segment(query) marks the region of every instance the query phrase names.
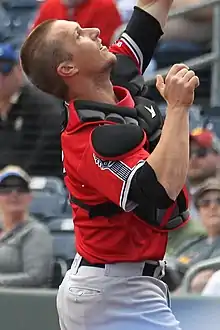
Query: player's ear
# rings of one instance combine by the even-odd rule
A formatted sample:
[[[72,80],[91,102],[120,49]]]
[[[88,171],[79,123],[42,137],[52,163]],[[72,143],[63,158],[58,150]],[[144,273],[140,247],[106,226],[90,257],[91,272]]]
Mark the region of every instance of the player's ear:
[[[63,77],[69,77],[73,76],[78,73],[78,69],[74,64],[72,61],[67,61],[60,63],[58,67],[57,66],[57,71],[58,75],[59,75]]]

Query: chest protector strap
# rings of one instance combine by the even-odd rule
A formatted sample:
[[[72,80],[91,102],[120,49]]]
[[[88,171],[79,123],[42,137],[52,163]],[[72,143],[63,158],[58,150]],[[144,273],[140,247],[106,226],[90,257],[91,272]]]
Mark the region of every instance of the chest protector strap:
[[[151,152],[159,140],[163,123],[163,119],[159,109],[155,103],[143,97],[134,97],[135,103],[135,108],[120,107],[113,105],[103,103],[83,101],[75,101],[74,106],[79,118],[82,123],[90,122],[103,121],[110,121],[114,122],[118,124],[132,124],[138,126],[145,131],[149,141],[149,151]]]
[[[99,216],[110,217],[123,212],[123,209],[117,205],[112,202],[107,202],[95,205],[96,206],[91,206],[84,203],[80,200],[71,195],[70,198],[70,203],[73,203],[83,209],[87,211],[90,219],[92,219]]]

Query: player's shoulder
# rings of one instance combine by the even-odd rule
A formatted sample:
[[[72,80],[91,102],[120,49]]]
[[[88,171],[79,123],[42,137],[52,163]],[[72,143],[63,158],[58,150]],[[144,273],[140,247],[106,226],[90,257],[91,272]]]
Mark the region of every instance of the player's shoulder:
[[[124,123],[125,124],[101,125],[93,129],[90,138],[90,142],[95,154],[104,159],[116,159],[127,156],[127,155],[135,152],[140,149],[145,145],[146,141],[146,136],[143,130],[138,126],[133,125]]]

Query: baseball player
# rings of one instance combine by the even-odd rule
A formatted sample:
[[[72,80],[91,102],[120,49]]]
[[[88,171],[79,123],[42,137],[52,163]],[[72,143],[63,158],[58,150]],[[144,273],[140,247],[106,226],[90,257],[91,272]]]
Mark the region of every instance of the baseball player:
[[[170,308],[167,286],[161,281],[165,270],[163,259],[166,249],[168,232],[184,225],[188,221],[187,198],[184,188],[189,157],[189,108],[194,99],[194,90],[200,84],[196,74],[183,64],[173,65],[165,80],[161,76],[157,76],[157,88],[167,103],[167,115],[163,125],[159,111],[155,104],[146,98],[144,83],[141,76],[150,61],[165,24],[173,0],[139,0],[128,25],[118,42],[108,50],[101,42],[98,28],[83,29],[75,22],[50,20],[40,25],[28,36],[21,49],[21,63],[26,74],[35,85],[42,90],[66,101],[61,137],[65,180],[70,195],[74,218],[77,254],[59,289],[57,303],[61,330],[118,330],[124,327],[139,330],[181,329]]]

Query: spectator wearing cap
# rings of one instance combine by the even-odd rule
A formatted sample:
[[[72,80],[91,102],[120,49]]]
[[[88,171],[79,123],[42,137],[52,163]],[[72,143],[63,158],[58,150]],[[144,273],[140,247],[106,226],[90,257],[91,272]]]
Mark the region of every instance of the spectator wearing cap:
[[[190,137],[190,161],[189,166],[188,177],[189,183],[193,192],[196,191],[196,187],[201,184],[203,180],[211,176],[215,175],[220,166],[220,142],[218,138],[214,134],[214,133],[206,129],[196,128],[191,132]]]
[[[220,177],[210,177],[203,182],[198,188],[194,196],[194,201],[198,211],[201,220],[206,231],[206,234],[192,240],[189,240],[180,246],[176,252],[176,256],[178,263],[178,269],[183,274],[192,266],[199,262],[210,259],[211,258],[220,257]],[[201,292],[209,277],[213,274],[213,270],[206,270],[206,271],[198,273],[192,281],[191,286],[191,291],[195,293]]]
[[[0,155],[0,169],[9,164],[18,165],[25,169],[30,175],[41,176],[57,176],[61,175],[60,127],[60,115],[63,106],[58,100],[38,90],[24,79],[23,74],[17,61],[17,54],[11,45],[6,43],[0,44]]]
[[[0,286],[9,287],[39,287],[48,285],[48,281],[51,275],[53,258],[52,247],[52,238],[46,227],[42,224],[33,219],[28,216],[28,209],[31,201],[30,184],[30,179],[27,173],[18,167],[13,166],[9,166],[0,171],[0,221],[2,230],[0,236]]]
[[[168,245],[167,252],[169,256],[175,255],[175,253],[179,246],[187,240],[190,239],[202,237],[205,231],[202,225],[198,220],[200,220],[200,217],[194,203],[193,196],[197,189],[202,183],[203,181],[211,176],[215,176],[218,171],[220,164],[220,142],[218,138],[209,130],[198,127],[191,132],[190,137],[190,157],[188,173],[188,188],[191,196],[190,201],[190,213],[191,221],[188,222],[187,225],[174,231],[169,234],[169,241]]]
[[[114,0],[46,0],[41,5],[33,26],[33,28],[45,21],[51,19],[57,19],[75,21],[83,28],[97,27],[100,31],[100,37],[102,40],[102,44],[106,46],[110,46],[110,42],[114,32],[122,23],[121,17],[117,8],[116,4]]]
[[[204,180],[210,177],[215,175],[219,171],[220,165],[220,140],[216,137],[214,133],[206,129],[200,128],[196,128],[191,132],[190,137],[190,157],[188,173],[188,185],[189,191],[192,197],[194,195],[197,189]],[[190,208],[191,215],[193,219],[198,219],[198,214],[196,209],[192,200]]]

